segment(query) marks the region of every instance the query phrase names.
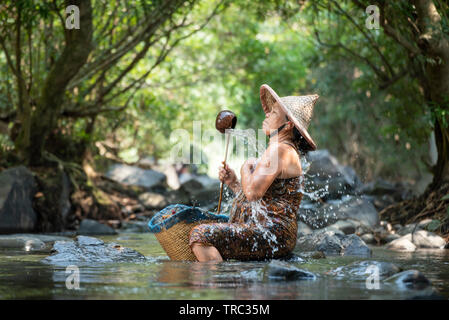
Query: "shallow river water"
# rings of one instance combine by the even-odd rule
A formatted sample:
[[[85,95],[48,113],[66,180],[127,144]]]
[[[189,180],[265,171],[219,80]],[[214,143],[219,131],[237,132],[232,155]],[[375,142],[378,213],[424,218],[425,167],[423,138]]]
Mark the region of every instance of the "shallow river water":
[[[15,250],[0,250],[0,299],[404,299],[420,296],[420,292],[400,288],[394,284],[381,282],[379,289],[367,289],[366,280],[347,277],[339,278],[329,274],[328,271],[355,261],[368,260],[354,257],[328,257],[324,259],[308,259],[304,262],[290,262],[298,267],[314,272],[318,276],[316,280],[286,281],[269,281],[260,276],[267,262],[243,262],[233,261],[216,264],[170,261],[153,234],[148,233],[132,234],[128,233],[115,236],[99,237],[106,242],[115,242],[138,251],[147,257],[146,262],[105,264],[91,263],[79,265],[80,275],[80,286],[78,290],[66,288],[66,267],[45,264],[39,261],[49,254],[43,253],[27,253]],[[372,246],[373,254],[370,260],[393,262],[405,270],[416,269],[425,274],[442,297],[449,299],[449,250],[423,250],[413,253],[399,253]]]

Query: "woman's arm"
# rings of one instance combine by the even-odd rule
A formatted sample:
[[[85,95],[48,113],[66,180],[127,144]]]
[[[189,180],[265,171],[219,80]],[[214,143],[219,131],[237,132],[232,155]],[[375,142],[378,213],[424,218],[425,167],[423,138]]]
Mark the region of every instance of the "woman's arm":
[[[241,185],[236,176],[234,171],[223,161],[223,163],[222,161],[223,166],[219,168],[219,180],[223,183],[225,183],[236,195],[241,189]]]
[[[234,194],[238,194],[242,187],[241,186],[240,182],[237,180],[235,181],[229,185],[229,187],[233,192]]]
[[[262,198],[276,177],[283,171],[284,159],[286,155],[286,150],[278,145],[275,144],[267,148],[257,165],[254,158],[249,159],[241,166],[241,185],[246,197],[249,201],[254,201]]]

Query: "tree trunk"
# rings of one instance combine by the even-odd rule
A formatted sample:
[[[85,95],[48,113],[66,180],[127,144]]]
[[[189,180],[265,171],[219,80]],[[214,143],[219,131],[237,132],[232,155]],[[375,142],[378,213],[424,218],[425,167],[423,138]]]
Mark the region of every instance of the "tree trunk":
[[[434,178],[431,188],[437,188],[444,182],[449,181],[449,42],[443,27],[444,22],[435,5],[434,1],[430,0],[415,0],[414,2],[417,12],[420,34],[417,40],[417,44],[425,58],[425,73],[420,80],[423,85],[425,93],[425,97],[435,118],[434,130],[438,154],[437,163],[434,168]]]
[[[445,182],[449,182],[449,127],[442,127],[438,121],[436,121],[434,130],[435,134],[435,139],[438,152],[438,159],[436,164],[433,169],[434,177],[432,184],[432,188],[437,188]]]
[[[57,122],[61,114],[61,109],[67,85],[85,63],[92,48],[92,35],[93,31],[92,22],[92,9],[90,0],[66,0],[66,6],[74,5],[78,6],[80,13],[80,29],[64,29],[65,37],[65,46],[63,51],[55,63],[54,67],[51,69],[42,89],[40,96],[37,102],[36,109],[32,115],[28,129],[25,124],[22,124],[21,131],[25,132],[29,129],[30,135],[30,142],[24,149],[19,151],[23,156],[25,162],[31,165],[39,164],[42,159],[42,154],[49,133],[57,127]],[[19,137],[23,136],[22,132]]]

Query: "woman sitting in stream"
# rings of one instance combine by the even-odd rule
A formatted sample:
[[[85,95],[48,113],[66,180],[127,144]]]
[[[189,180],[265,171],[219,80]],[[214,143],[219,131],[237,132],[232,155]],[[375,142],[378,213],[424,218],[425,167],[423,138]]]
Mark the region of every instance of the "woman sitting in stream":
[[[221,261],[230,259],[245,260],[260,260],[283,257],[289,254],[295,248],[297,233],[297,213],[302,197],[301,190],[303,179],[300,157],[301,153],[317,148],[307,131],[318,95],[280,97],[265,83],[260,89],[261,103],[266,116],[262,126],[265,134],[270,137],[268,146],[260,159],[250,158],[241,166],[241,183],[234,172],[225,162],[219,171],[219,179],[229,187],[236,195],[232,205],[228,223],[210,223],[198,225],[191,230],[189,243],[198,261]]]

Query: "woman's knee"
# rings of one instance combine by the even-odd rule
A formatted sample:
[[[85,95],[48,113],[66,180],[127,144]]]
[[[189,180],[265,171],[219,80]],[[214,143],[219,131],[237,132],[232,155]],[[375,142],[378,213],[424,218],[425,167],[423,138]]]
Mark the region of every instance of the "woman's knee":
[[[201,262],[214,261],[219,262],[223,261],[223,259],[218,249],[213,246],[209,245],[205,245],[201,243],[197,242],[195,242],[191,244],[192,251],[200,263]]]

